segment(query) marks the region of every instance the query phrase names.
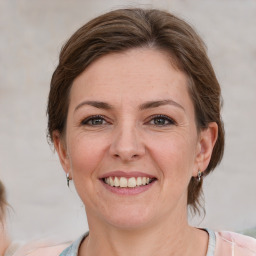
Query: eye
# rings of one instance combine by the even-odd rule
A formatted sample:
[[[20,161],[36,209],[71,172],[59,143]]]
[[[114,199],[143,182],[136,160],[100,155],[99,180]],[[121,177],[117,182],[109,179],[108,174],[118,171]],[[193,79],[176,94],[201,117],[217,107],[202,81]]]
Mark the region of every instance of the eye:
[[[107,124],[107,123],[103,116],[99,115],[94,115],[96,116],[91,116],[85,119],[81,122],[82,125],[95,126],[99,126]]]
[[[161,126],[175,125],[177,123],[174,120],[167,116],[163,115],[157,115],[152,118],[151,119],[149,122],[150,125]]]

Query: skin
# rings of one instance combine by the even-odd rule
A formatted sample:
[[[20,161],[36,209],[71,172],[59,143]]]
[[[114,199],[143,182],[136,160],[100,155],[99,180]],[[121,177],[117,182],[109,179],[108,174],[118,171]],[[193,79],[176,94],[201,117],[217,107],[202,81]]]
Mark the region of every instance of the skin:
[[[73,180],[77,191],[85,206],[90,231],[90,235],[82,244],[79,251],[79,255],[170,255],[206,255],[208,240],[207,232],[189,226],[187,222],[187,190],[189,182],[192,176],[197,176],[198,170],[204,171],[208,165],[217,136],[217,123],[210,123],[208,128],[198,133],[195,121],[194,107],[188,92],[186,75],[174,68],[166,54],[157,50],[145,48],[139,48],[120,53],[110,54],[100,58],[89,66],[73,83],[70,95],[70,102],[65,135],[61,137],[57,130],[53,133],[54,143],[64,170]],[[100,179],[105,173],[120,170],[127,172],[139,171],[154,176],[157,180],[145,191],[136,195],[122,195],[111,192],[105,187]],[[108,109],[102,108],[102,104],[97,106],[84,103],[88,101],[104,102],[112,107]],[[161,101],[160,106],[145,103]],[[95,115],[101,115],[101,118],[87,119]]]
[[[0,255],[4,255],[4,253],[8,247],[10,243],[10,241],[7,234],[5,227],[6,226],[2,223],[0,223]]]

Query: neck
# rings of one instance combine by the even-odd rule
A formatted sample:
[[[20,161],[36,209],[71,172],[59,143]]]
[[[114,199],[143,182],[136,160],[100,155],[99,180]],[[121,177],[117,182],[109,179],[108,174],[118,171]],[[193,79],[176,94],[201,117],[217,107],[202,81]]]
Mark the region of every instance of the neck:
[[[206,255],[208,237],[206,233],[198,230],[189,226],[187,222],[187,217],[185,213],[184,216],[179,216],[163,218],[156,223],[139,229],[127,230],[116,228],[112,226],[106,226],[100,225],[100,228],[92,223],[89,236],[81,246],[79,253],[79,256],[103,255],[107,256],[132,255],[134,256],[145,255],[151,256],[156,255],[166,256],[189,255]],[[200,249],[202,253],[198,252],[198,241],[204,238],[205,243],[201,243],[202,245]],[[199,231],[202,237],[199,240],[199,237]],[[90,224],[90,219],[87,220]],[[194,254],[190,252],[196,252]]]

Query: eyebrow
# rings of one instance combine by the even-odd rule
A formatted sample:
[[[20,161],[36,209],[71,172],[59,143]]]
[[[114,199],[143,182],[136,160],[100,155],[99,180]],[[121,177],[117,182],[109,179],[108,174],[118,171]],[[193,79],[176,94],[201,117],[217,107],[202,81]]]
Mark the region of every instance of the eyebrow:
[[[84,101],[82,102],[78,105],[76,107],[74,111],[74,112],[83,106],[86,105],[92,106],[96,108],[108,110],[113,109],[113,106],[107,103],[99,101]]]
[[[180,108],[184,111],[185,111],[184,107],[178,103],[170,99],[165,99],[167,100],[151,101],[147,102],[142,104],[142,106],[141,104],[139,108],[140,110],[144,110],[146,109],[159,107],[165,105],[172,105],[176,107]]]
[[[139,106],[139,109],[142,110],[153,108],[156,108],[165,105],[172,105],[182,109],[184,112],[185,110],[183,106],[182,106],[178,103],[170,99],[165,99],[167,100],[149,101],[144,103]],[[84,101],[77,105],[74,111],[74,112],[78,110],[80,108],[85,105],[93,106],[93,107],[101,109],[110,110],[114,108],[113,106],[105,102],[97,101]]]

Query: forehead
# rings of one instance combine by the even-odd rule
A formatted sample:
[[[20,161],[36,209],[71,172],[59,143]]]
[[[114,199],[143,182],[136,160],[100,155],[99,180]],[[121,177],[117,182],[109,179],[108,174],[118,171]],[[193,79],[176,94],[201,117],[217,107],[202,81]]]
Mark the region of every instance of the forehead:
[[[71,102],[78,102],[82,100],[88,100],[95,97],[99,100],[106,101],[133,102],[146,100],[165,99],[169,97],[173,98],[178,101],[190,101],[187,84],[187,78],[185,74],[174,67],[170,58],[167,54],[159,50],[143,48],[129,50],[121,53],[109,54],[100,58],[94,62],[80,75],[74,80],[71,92]]]

